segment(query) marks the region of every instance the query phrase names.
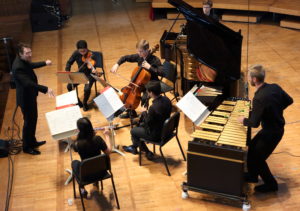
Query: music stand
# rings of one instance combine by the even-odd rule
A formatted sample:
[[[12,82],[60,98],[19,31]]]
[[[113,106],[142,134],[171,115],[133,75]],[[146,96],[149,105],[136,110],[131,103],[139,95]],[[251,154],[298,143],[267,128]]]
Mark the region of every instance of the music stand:
[[[68,83],[72,84],[72,89],[74,89],[74,84],[88,84],[89,82],[88,78],[86,76],[83,72],[75,72],[63,71],[61,72],[57,72],[58,81],[62,83]],[[78,90],[76,86],[76,90],[77,96],[78,98]]]
[[[114,118],[112,116],[112,118],[107,121],[109,121],[109,125],[111,138],[112,152],[115,152],[123,156],[125,156],[125,154],[118,150],[118,147],[116,147],[115,142],[115,130],[114,126],[113,121]]]
[[[67,146],[65,150],[66,153],[69,149],[71,161],[72,159],[71,144],[72,142],[71,137],[75,135],[77,135],[78,131],[77,130],[77,120],[83,117],[82,116],[79,106],[70,106],[64,108],[49,112],[45,113],[46,118],[52,138],[56,140],[62,140],[67,143]],[[65,184],[66,185],[71,181],[72,177],[73,177],[72,172],[70,169],[66,169],[66,172],[70,173],[70,175],[66,181]],[[65,120],[66,121],[67,119],[68,123],[66,124]]]
[[[94,99],[94,101],[97,106],[99,110],[109,122],[109,127],[111,131],[111,137],[112,151],[115,152],[119,153],[120,155],[125,156],[125,154],[119,151],[115,145],[115,134],[113,122],[115,116],[120,112],[118,111],[124,109],[124,105],[117,94],[116,93],[114,89],[110,87],[105,87],[107,88],[103,89],[101,94]]]
[[[59,82],[63,83],[80,84],[87,84],[89,82],[87,77],[86,76],[83,72],[75,72],[64,71],[60,72],[57,72],[57,75]]]

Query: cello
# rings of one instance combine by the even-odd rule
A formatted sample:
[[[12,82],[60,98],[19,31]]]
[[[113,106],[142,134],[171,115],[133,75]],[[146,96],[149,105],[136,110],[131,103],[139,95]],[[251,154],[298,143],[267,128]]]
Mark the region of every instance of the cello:
[[[122,94],[123,93],[120,97],[126,109],[134,110],[139,106],[141,99],[142,87],[150,81],[151,76],[150,72],[149,72],[141,66],[137,66],[132,72],[131,79],[129,85],[126,86],[121,89]],[[159,46],[157,43],[150,51],[146,59],[145,60],[151,55],[158,50]]]

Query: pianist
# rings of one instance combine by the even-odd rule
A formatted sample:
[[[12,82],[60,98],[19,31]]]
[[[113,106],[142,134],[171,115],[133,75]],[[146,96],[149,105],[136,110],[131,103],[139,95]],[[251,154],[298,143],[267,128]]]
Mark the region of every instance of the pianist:
[[[274,150],[280,141],[284,133],[284,129],[285,121],[283,115],[283,110],[293,103],[293,99],[277,84],[269,84],[264,82],[265,76],[265,71],[262,65],[255,65],[249,68],[248,77],[249,83],[256,88],[256,91],[253,100],[252,112],[250,118],[238,117],[239,122],[246,126],[257,128],[261,124],[262,128],[248,144],[248,155],[247,160],[248,174],[244,175],[247,182],[258,183],[258,175],[262,178],[264,184],[255,187],[255,191],[260,192],[270,192],[278,190],[278,185],[269,168],[266,162],[267,159]]]
[[[212,12],[212,10],[213,2],[210,0],[204,0],[203,3],[203,13],[208,16],[216,20],[217,22],[218,20],[218,19],[217,15]]]

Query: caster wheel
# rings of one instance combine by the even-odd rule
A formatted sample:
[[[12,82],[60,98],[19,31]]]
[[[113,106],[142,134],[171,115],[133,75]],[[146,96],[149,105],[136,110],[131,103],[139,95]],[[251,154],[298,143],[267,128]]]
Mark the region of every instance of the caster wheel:
[[[182,196],[183,199],[185,199],[189,197],[189,196],[187,191],[183,191],[181,196]]]
[[[244,202],[242,208],[243,211],[249,211],[251,208],[251,206],[249,202]]]

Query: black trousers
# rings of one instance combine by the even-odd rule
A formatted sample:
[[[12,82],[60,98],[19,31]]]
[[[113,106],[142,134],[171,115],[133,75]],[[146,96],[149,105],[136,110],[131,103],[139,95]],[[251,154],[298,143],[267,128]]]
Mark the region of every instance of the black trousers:
[[[267,159],[272,153],[280,141],[284,133],[284,129],[276,131],[272,131],[260,130],[257,134],[250,142],[248,148],[247,165],[249,174],[256,179],[259,175],[261,177],[265,184],[270,185],[277,185],[277,183],[270,170],[266,161]]]
[[[89,81],[89,83],[84,85],[84,96],[83,103],[86,104],[87,104],[89,97],[90,97],[91,89],[95,81],[95,79],[91,76],[90,75],[88,76],[87,77]],[[68,91],[72,91],[73,89],[72,84],[68,84],[67,87]],[[80,84],[73,84],[74,86],[74,88],[78,86]],[[78,101],[80,101],[79,98],[78,99]],[[77,95],[78,96],[78,92]]]
[[[21,109],[23,116],[24,122],[22,135],[23,143],[23,149],[34,148],[34,145],[37,141],[35,135],[38,116],[37,103],[35,99],[35,102],[33,102],[29,105],[22,106]]]
[[[154,137],[153,137],[147,133],[146,129],[143,127],[135,127],[131,129],[131,135],[133,146],[137,148],[138,147],[139,147],[140,142],[140,138],[141,138],[152,141],[160,141]],[[149,150],[144,142],[141,143],[141,149],[139,149],[146,152],[150,151]]]

